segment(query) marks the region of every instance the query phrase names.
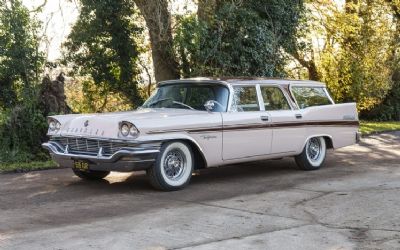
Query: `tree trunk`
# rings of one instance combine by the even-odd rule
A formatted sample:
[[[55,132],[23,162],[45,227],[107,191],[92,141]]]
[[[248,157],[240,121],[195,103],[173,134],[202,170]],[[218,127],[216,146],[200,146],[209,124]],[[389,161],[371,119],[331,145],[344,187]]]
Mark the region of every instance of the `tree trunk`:
[[[173,41],[171,23],[171,16],[168,10],[168,4],[167,0],[134,0],[145,20],[149,33],[151,45],[155,78],[157,82],[165,80],[176,79],[180,77],[177,61],[173,51]]]
[[[321,79],[320,75],[317,69],[317,67],[314,60],[312,59],[308,61],[301,57],[299,53],[296,48],[293,52],[292,55],[301,65],[307,69],[309,77],[309,80],[320,81]]]
[[[64,81],[65,79],[62,72],[55,81],[50,80],[49,76],[45,76],[42,80],[41,88],[39,95],[39,103],[41,104],[41,108],[45,117],[50,114],[68,114],[73,112],[67,104],[64,87]]]

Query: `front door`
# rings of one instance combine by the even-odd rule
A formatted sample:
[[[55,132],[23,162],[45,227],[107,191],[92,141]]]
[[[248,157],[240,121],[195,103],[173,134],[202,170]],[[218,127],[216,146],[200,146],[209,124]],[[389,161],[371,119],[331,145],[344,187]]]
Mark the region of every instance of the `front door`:
[[[234,89],[231,112],[222,113],[223,123],[223,160],[231,160],[269,154],[271,149],[272,131],[269,126],[270,122],[270,117],[268,113],[260,110],[260,103],[257,92],[256,86],[248,85],[244,86],[235,86]]]

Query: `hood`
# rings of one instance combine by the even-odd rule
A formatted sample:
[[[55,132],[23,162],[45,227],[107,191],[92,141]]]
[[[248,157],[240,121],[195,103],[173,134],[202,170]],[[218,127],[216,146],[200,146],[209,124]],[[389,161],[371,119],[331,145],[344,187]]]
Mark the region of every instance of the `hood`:
[[[142,133],[148,124],[160,123],[160,120],[164,120],[169,118],[190,116],[191,115],[208,113],[204,111],[200,111],[181,109],[139,109],[139,110],[123,112],[104,113],[100,114],[77,114],[67,115],[49,116],[57,120],[61,123],[61,128],[57,135],[66,136],[64,135],[75,136],[81,136],[104,137],[112,138],[118,136],[119,128],[119,123],[122,121],[127,121],[133,123]]]

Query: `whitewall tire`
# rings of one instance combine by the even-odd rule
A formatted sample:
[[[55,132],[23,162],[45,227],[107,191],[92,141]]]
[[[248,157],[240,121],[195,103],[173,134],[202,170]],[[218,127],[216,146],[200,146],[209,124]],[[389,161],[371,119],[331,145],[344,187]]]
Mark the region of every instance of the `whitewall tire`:
[[[303,170],[316,170],[320,168],[323,164],[325,160],[327,151],[326,142],[324,138],[322,137],[313,137],[308,139],[304,148],[301,154],[296,156],[295,157],[296,162],[298,167]]]
[[[160,190],[167,191],[173,191],[178,190],[183,188],[189,184],[194,167],[194,159],[192,151],[189,145],[183,142],[177,141],[163,144],[160,151],[155,164],[151,168],[147,170],[147,174],[153,187]]]

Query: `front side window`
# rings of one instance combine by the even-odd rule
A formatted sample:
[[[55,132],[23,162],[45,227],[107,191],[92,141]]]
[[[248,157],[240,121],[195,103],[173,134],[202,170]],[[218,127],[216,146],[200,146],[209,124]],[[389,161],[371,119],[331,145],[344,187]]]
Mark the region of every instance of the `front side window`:
[[[323,87],[309,87],[299,86],[295,86],[291,88],[294,96],[300,109],[301,108],[302,109],[313,106],[328,105],[332,104],[332,103]]]
[[[229,90],[224,86],[216,84],[202,84],[180,83],[179,84],[161,85],[156,91],[142,106],[144,108],[172,108],[183,109],[206,110],[204,105],[207,101],[212,100],[218,104],[214,106],[213,112],[226,112],[229,94]]]
[[[264,102],[265,108],[266,111],[283,110],[290,110],[290,107],[286,98],[281,90],[277,87],[265,86],[261,86],[261,91]]]
[[[254,86],[239,86],[233,88],[234,92],[233,94],[232,107],[232,111],[241,112],[255,111],[259,111],[260,109],[258,101],[256,87]]]

